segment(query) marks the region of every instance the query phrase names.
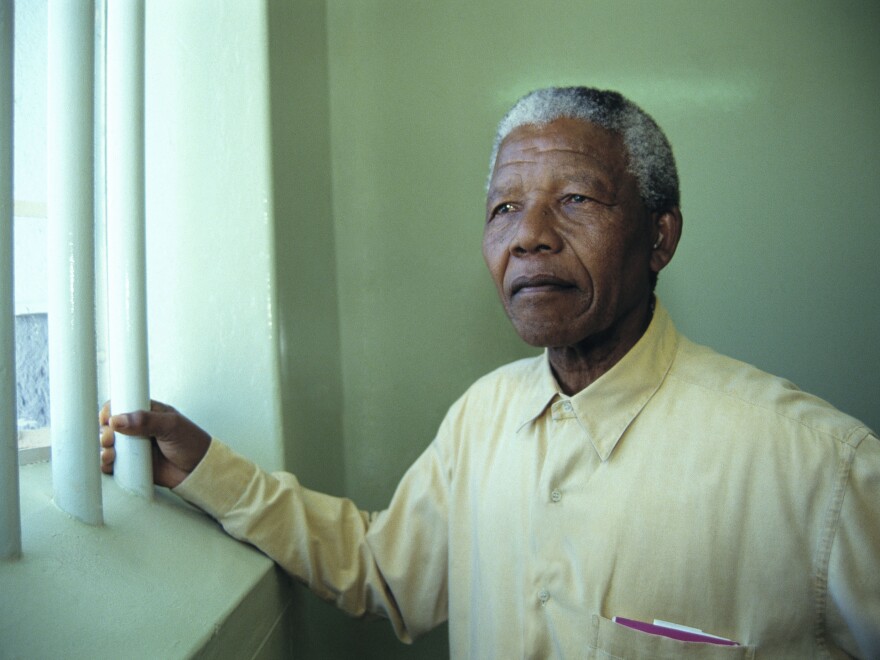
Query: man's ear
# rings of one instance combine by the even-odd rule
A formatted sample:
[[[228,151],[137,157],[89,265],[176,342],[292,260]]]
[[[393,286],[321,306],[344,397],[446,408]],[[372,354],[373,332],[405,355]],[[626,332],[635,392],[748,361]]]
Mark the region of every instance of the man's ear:
[[[676,206],[667,210],[653,213],[653,227],[652,250],[650,262],[650,268],[654,273],[658,273],[672,260],[681,236],[683,219],[680,208]]]

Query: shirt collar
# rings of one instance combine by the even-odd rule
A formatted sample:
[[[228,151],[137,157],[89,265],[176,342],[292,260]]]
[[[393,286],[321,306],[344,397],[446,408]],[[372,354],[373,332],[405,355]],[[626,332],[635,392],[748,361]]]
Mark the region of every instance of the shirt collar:
[[[661,385],[672,363],[678,343],[678,335],[666,310],[657,299],[652,320],[643,336],[619,362],[589,386],[569,399],[579,423],[602,461],[608,459],[624,432]],[[543,414],[556,397],[567,398],[561,393],[550,368],[547,350],[542,360],[536,360],[530,388],[525,397],[524,416],[518,431]]]
[[[545,410],[560,393],[560,389],[553,375],[545,349],[543,358],[534,360],[530,368],[531,373],[527,374],[527,390],[523,398],[523,417],[517,428],[517,432],[542,415]]]

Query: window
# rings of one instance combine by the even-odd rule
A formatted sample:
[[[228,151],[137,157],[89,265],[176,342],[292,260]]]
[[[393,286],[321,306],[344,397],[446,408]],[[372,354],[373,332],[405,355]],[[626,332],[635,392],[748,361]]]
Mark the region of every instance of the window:
[[[130,396],[131,380],[146,379],[144,316],[142,154],[143,5],[114,5],[109,17],[114,25],[116,59],[106,58],[106,3],[51,3],[29,4],[15,18],[14,52],[18,55],[13,118],[19,123],[14,146],[14,197],[22,208],[45,208],[36,226],[32,218],[15,219],[25,240],[15,242],[23,253],[14,255],[21,284],[15,290],[21,299],[16,350],[22,376],[17,379],[16,414],[21,420],[18,460],[23,463],[35,444],[41,445],[43,459],[48,457],[46,423],[54,425],[52,466],[54,502],[65,512],[88,524],[102,524],[101,483],[97,457],[96,408],[105,395],[97,380],[106,381],[103,354],[106,323],[105,211],[106,201],[106,65],[109,61],[118,93],[112,97],[116,133],[113,144],[117,154],[114,182],[125,175],[125,183],[115,186],[113,200],[121,209],[114,224],[116,283],[121,283],[125,325],[117,324],[120,350],[118,399],[143,401],[144,395]],[[128,441],[122,447],[126,461],[117,460],[116,479],[145,498],[153,496],[148,452]],[[25,111],[27,92],[38,99],[34,112]],[[15,458],[14,447],[7,447],[3,469]],[[43,149],[28,147],[30,138]]]
[[[48,460],[50,437],[50,376],[49,372],[47,246],[48,227],[47,190],[47,144],[48,0],[31,0],[15,5],[14,183],[15,333],[17,404],[20,462]],[[96,117],[101,117],[103,36],[99,24],[96,39]],[[96,264],[99,271],[103,271],[103,207],[96,203]],[[103,362],[99,357],[98,382],[99,401],[106,399],[107,374],[101,369]],[[103,356],[105,325],[103,315],[99,314],[97,320],[99,356]],[[103,309],[103,279],[97,277],[97,309]],[[96,155],[101,156],[102,133],[96,129]],[[100,158],[96,158],[97,189],[101,189]],[[103,3],[98,1],[96,16],[103,16]]]
[[[49,431],[49,386],[48,323],[46,285],[46,228],[45,205],[20,203],[15,205],[14,221],[16,266],[15,279],[15,327],[17,423],[22,462],[48,459]]]
[[[37,0],[26,3],[17,3],[15,10],[14,71],[14,179],[15,335],[18,428],[20,448],[28,450],[26,456],[34,456],[34,448],[48,446],[49,406],[48,322],[47,254],[46,161],[47,4],[47,0]]]

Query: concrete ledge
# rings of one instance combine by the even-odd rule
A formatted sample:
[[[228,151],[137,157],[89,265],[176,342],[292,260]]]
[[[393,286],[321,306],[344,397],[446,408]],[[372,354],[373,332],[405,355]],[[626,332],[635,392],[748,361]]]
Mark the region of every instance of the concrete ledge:
[[[58,509],[51,501],[51,470],[48,462],[23,466],[20,472],[23,558],[0,564],[0,659],[13,658],[266,658],[290,657],[287,609],[291,599],[291,584],[269,559],[254,549],[227,537],[213,520],[166,492],[158,492],[154,502],[146,502],[119,489],[111,478],[105,476],[103,490],[105,526],[93,527],[77,522]]]

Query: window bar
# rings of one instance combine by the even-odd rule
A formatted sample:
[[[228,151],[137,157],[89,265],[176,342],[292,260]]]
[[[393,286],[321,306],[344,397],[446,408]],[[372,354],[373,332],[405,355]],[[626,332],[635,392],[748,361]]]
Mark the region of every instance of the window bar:
[[[94,210],[94,39],[95,10],[93,1],[50,0],[48,8],[48,81],[47,136],[49,311],[50,404],[54,501],[59,508],[85,523],[99,525],[103,523],[101,484],[96,442],[98,436],[95,329]]]
[[[106,3],[106,139],[107,257],[109,321],[110,395],[113,411],[150,410],[147,340],[145,267],[144,116],[144,0],[118,0]],[[151,446],[148,439],[118,435],[116,439],[116,457],[114,473],[120,486],[145,498],[153,498],[153,484]]]
[[[0,0],[0,559],[15,559],[21,554],[21,537],[16,410],[15,346],[14,338],[13,233],[13,44],[14,25],[13,2]]]

